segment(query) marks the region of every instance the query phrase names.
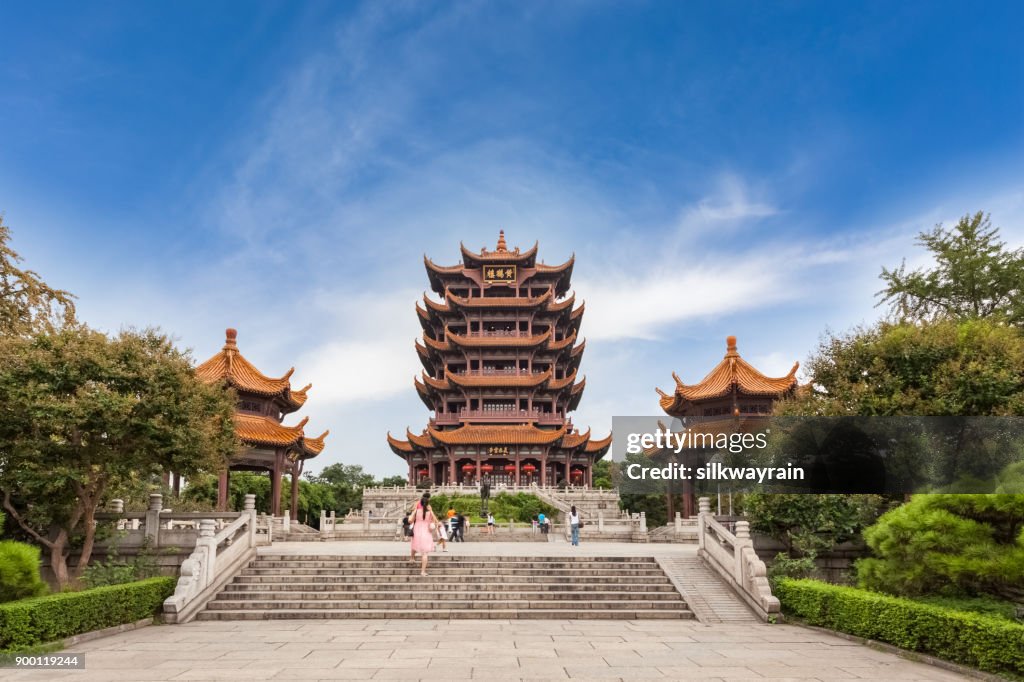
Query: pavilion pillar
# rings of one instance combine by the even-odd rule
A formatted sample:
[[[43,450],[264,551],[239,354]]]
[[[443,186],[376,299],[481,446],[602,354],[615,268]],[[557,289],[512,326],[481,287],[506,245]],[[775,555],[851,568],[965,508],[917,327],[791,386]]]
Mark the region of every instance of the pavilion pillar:
[[[540,485],[543,489],[547,484],[546,480],[547,478],[547,456],[546,451],[541,457],[541,476]]]
[[[448,482],[450,485],[454,485],[457,483],[456,476],[456,470],[455,463],[454,452],[450,450],[449,452],[448,467]]]
[[[482,482],[481,459],[478,453],[475,460],[476,464],[476,468],[475,472],[476,482],[478,485]]]
[[[593,488],[593,472],[594,464],[593,460],[587,468],[586,472],[586,484],[588,488]]]
[[[571,483],[570,471],[571,461],[571,454],[567,453],[566,456],[566,460],[564,470],[564,479],[567,485]]]
[[[515,458],[515,466],[514,481],[516,486],[520,485],[521,481],[521,456],[519,451],[517,447]]]
[[[281,497],[282,455],[279,450],[275,456],[274,464],[270,473],[271,477],[271,516],[281,516]]]
[[[299,478],[304,465],[304,460],[296,460],[293,464],[291,470],[291,488],[290,511],[290,516],[292,521],[298,521]]]
[[[414,467],[411,457],[407,460],[409,469],[408,472],[408,480],[410,485],[414,486],[416,485],[416,481],[414,477]]]
[[[219,475],[218,486],[217,507],[217,511],[227,511],[229,494],[229,469],[225,468]]]

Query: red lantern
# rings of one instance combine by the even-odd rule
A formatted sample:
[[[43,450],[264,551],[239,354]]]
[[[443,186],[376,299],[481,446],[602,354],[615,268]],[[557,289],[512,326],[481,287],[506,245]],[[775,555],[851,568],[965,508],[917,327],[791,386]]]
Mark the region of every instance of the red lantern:
[[[471,464],[466,464],[462,466],[462,470],[468,472],[470,472],[475,471],[475,465]]]
[[[526,464],[522,466],[522,470],[525,472],[531,473],[535,471],[536,471],[536,466],[531,464]]]
[[[428,468],[419,468],[418,471],[419,475],[424,476],[430,473]]]
[[[504,469],[506,472],[513,473],[515,472],[516,468],[514,464],[508,464],[510,465],[505,465]]]
[[[481,466],[481,471],[485,473],[489,473],[493,471],[493,466],[489,464],[485,464]]]

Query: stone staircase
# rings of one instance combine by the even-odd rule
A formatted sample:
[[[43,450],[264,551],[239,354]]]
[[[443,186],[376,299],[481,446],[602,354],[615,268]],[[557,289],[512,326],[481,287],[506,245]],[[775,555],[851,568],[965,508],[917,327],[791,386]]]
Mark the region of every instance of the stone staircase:
[[[236,576],[197,617],[201,620],[252,620],[312,618],[543,619],[686,619],[694,617],[679,591],[653,557],[484,557],[436,555],[431,558],[428,577],[420,576],[419,562],[398,556],[341,556],[262,554]]]

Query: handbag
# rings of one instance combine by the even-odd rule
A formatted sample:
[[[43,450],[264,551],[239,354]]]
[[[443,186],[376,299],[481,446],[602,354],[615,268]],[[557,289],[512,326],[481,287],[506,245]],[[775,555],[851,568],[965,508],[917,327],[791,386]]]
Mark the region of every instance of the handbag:
[[[578,528],[581,529],[585,526],[584,522],[580,519],[578,524]]]
[[[434,522],[430,522],[429,526],[429,530],[431,531],[435,531],[437,527],[435,523]]]

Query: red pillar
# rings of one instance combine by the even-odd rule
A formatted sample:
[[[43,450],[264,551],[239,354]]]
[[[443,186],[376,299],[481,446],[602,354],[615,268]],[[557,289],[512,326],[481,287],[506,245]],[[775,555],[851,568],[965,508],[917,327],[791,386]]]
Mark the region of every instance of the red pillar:
[[[224,469],[219,476],[218,486],[217,507],[217,511],[227,511],[229,492],[229,469]]]
[[[540,483],[541,487],[545,487],[547,483],[546,484],[547,472],[547,457],[546,453],[541,456],[541,478]]]

